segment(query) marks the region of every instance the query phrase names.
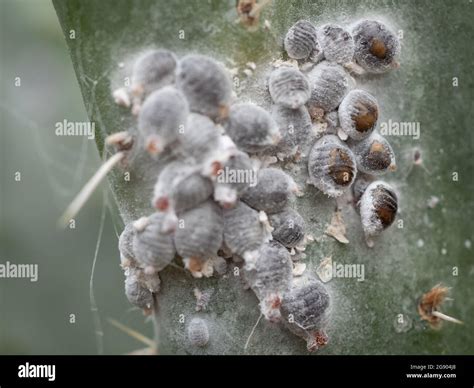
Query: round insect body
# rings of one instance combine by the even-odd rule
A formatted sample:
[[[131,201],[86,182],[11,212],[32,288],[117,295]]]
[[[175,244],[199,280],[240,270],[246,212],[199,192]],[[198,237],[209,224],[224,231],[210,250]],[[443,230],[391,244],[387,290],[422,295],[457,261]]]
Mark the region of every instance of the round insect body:
[[[325,59],[331,62],[335,62],[341,64],[345,64],[352,61],[354,54],[354,42],[350,33],[338,25],[332,24],[327,24],[318,29],[318,39],[324,54]]]
[[[175,185],[187,176],[190,172],[191,166],[185,164],[180,161],[173,161],[165,166],[160,173],[154,188],[154,193],[152,201],[152,205],[159,211],[166,211],[171,209],[173,204],[172,203],[173,194]]]
[[[270,214],[282,211],[290,201],[293,192],[297,191],[296,185],[290,176],[278,169],[274,168],[264,168],[259,171],[257,175],[257,181],[256,185],[248,187],[243,194],[241,199],[250,206],[257,210],[261,210],[269,214]]]
[[[319,64],[308,73],[308,77],[310,81],[311,89],[311,96],[308,102],[309,111],[312,117],[322,116],[325,112],[329,112],[334,110],[338,107],[342,100],[349,90],[349,77],[342,66],[325,61]]]
[[[146,52],[139,56],[133,66],[132,73],[132,84],[131,89],[134,96],[141,98],[145,97],[154,91],[164,86],[171,85],[175,79],[175,73],[177,62],[177,58],[171,51],[163,49],[151,50]]]
[[[174,245],[172,236],[168,233],[163,233],[163,225],[166,220],[166,216],[162,213],[154,213],[146,219],[141,219],[135,223],[136,234],[133,243],[133,248],[137,261],[145,267],[151,267],[155,271],[162,271],[173,259],[176,252]]]
[[[267,111],[257,105],[249,103],[240,103],[231,106],[228,120],[225,125],[226,132],[239,148],[245,152],[254,153],[262,151],[270,146],[275,144],[280,140],[280,136],[278,126]]]
[[[224,220],[224,241],[231,252],[245,258],[249,256],[255,256],[255,252],[259,249],[262,244],[268,237],[263,224],[260,218],[259,212],[240,201],[239,201],[234,208],[223,210]]]
[[[146,286],[140,278],[141,276],[138,270],[130,270],[130,269],[125,281],[125,292],[126,296],[130,303],[142,309],[147,310],[151,309],[153,305],[153,297],[152,293]]]
[[[400,44],[398,39],[395,34],[388,29],[385,25],[379,22],[371,20],[363,20],[356,25],[352,32],[355,45],[355,52],[354,56],[357,63],[366,71],[372,73],[384,73],[399,66],[397,61],[400,51]]]
[[[211,181],[207,178],[200,174],[200,168],[176,161],[167,165],[162,171],[155,186],[152,203],[159,211],[168,211],[179,212],[190,209],[207,200],[212,194],[214,189]]]
[[[280,308],[282,320],[291,332],[307,341],[307,347],[309,351],[313,351],[323,346],[327,343],[327,337],[324,331],[328,319],[330,303],[330,297],[324,285],[312,276],[305,276],[294,279],[290,288],[283,296]]]
[[[133,250],[133,241],[135,234],[135,230],[132,223],[128,223],[125,227],[120,236],[118,245],[121,259],[121,263],[123,267],[128,267],[134,263],[135,263],[135,254]]]
[[[394,189],[389,185],[383,181],[377,180],[368,186],[361,197],[360,202],[360,213],[362,225],[369,246],[374,245],[370,238],[378,235],[392,224],[395,220],[398,209],[398,199]]]
[[[145,101],[140,111],[138,118],[138,127],[144,142],[146,150],[153,156],[158,156],[168,146],[178,140],[185,127],[189,110],[188,104],[183,94],[178,90],[173,87],[169,86],[153,92]]]
[[[272,116],[278,125],[282,137],[279,143],[275,146],[267,150],[268,153],[277,154],[281,160],[295,155],[299,153],[306,153],[309,146],[314,137],[312,127],[311,118],[306,107],[301,107],[297,109],[292,109],[279,105],[274,105],[272,109]]]
[[[369,136],[375,128],[376,126],[379,114],[379,109],[377,101],[373,96],[365,91],[358,89],[356,89],[349,92],[344,98],[339,107],[339,119],[342,130],[352,139],[357,140],[361,140]]]
[[[257,173],[253,165],[251,160],[245,152],[236,151],[218,171],[214,186],[214,199],[224,208],[228,208],[233,207],[241,195],[249,185],[255,184],[257,179]]]
[[[274,239],[288,248],[294,248],[303,241],[305,234],[305,222],[302,216],[295,210],[289,207],[278,213],[272,214],[269,218],[270,224],[273,228],[272,235]]]
[[[199,260],[203,261],[216,256],[218,251],[222,244],[224,223],[221,208],[212,201],[208,200],[195,208],[186,211],[179,215],[178,227],[175,232],[175,243],[178,254],[185,259]]]
[[[317,29],[311,22],[304,20],[298,20],[288,31],[284,40],[284,47],[290,58],[301,60],[302,59],[309,59],[315,61],[317,61],[321,55],[321,51],[317,36]]]
[[[316,142],[310,152],[308,163],[309,182],[326,194],[331,197],[339,197],[353,182],[357,173],[356,160],[351,150],[337,137],[333,135],[326,135]]]
[[[357,143],[351,144],[351,148],[356,158],[358,170],[368,174],[379,175],[385,174],[388,171],[394,171],[396,168],[395,155],[392,148],[386,139],[374,131],[371,136]]]
[[[180,145],[182,156],[186,158],[191,157],[196,162],[200,163],[213,152],[218,149],[221,135],[219,130],[215,123],[208,117],[197,113],[191,113],[188,117],[187,124],[180,138]]]
[[[297,69],[292,67],[280,67],[272,72],[269,79],[269,91],[272,98],[275,103],[291,109],[297,109],[306,103],[311,95],[311,91],[309,81],[306,76]]]
[[[207,200],[212,196],[214,189],[212,182],[208,179],[202,176],[198,171],[194,171],[178,182],[174,187],[173,198],[174,208],[176,212],[181,212],[193,208]]]
[[[190,106],[191,111],[199,113],[207,116],[214,120],[220,119],[226,117],[229,105],[231,100],[232,88],[231,80],[224,67],[212,59],[206,56],[194,54],[190,54],[183,57],[178,65],[177,72],[177,84],[186,96]]]
[[[188,325],[187,332],[187,337],[190,344],[194,346],[200,347],[204,347],[208,344],[210,336],[208,326],[205,320],[201,318],[195,317],[191,319]]]
[[[291,257],[287,249],[282,245],[275,241],[270,241],[262,245],[258,253],[258,257],[255,263],[251,263],[250,267],[246,262],[245,273],[246,279],[260,301],[260,305],[261,311],[268,320],[273,321],[278,321],[280,317],[279,309],[282,295],[288,290],[292,280],[292,273],[293,269]]]

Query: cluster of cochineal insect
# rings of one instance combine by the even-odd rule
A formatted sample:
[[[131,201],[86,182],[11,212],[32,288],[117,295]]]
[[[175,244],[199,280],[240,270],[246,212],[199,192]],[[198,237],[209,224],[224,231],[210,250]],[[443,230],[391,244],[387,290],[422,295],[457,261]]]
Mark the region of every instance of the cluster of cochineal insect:
[[[375,98],[363,90],[349,90],[349,76],[343,66],[353,60],[366,71],[380,73],[393,67],[399,50],[398,41],[388,29],[378,22],[366,21],[359,23],[351,34],[339,26],[327,25],[318,29],[306,21],[299,21],[288,31],[283,46],[290,57],[310,65],[305,71],[293,66],[279,66],[268,77],[268,91],[272,101],[269,111],[250,102],[238,102],[233,93],[231,79],[224,66],[208,56],[191,54],[180,57],[165,49],[147,51],[135,61],[130,90],[115,93],[116,101],[130,107],[137,120],[137,132],[112,137],[110,142],[122,151],[147,152],[152,158],[166,162],[158,175],[151,203],[156,212],[126,225],[120,237],[119,248],[126,275],[125,288],[129,301],[148,312],[160,287],[159,272],[173,262],[180,263],[195,277],[221,275],[226,272],[229,260],[243,264],[245,279],[259,300],[261,312],[268,321],[284,323],[291,332],[305,339],[309,350],[316,350],[327,343],[325,329],[330,309],[330,297],[324,285],[309,270],[295,276],[293,259],[295,249],[305,244],[305,221],[294,208],[294,196],[300,190],[291,177],[278,167],[270,167],[264,161],[269,156],[307,163],[310,183],[331,197],[338,197],[353,184],[358,171],[366,174],[355,185],[362,222],[367,236],[375,236],[392,223],[397,209],[397,199],[393,189],[387,184],[371,177],[383,174],[395,166],[394,154],[388,142],[375,131],[379,108]],[[206,346],[210,336],[204,319],[196,318],[188,333],[189,341],[196,346]],[[318,139],[313,130],[313,122],[327,121],[327,133]]]
[[[290,58],[300,61],[320,61],[312,66],[306,66],[306,71],[291,70],[299,75],[300,80],[291,87],[279,82],[278,77],[274,80],[273,90],[284,98],[297,94],[300,102],[292,107],[304,104],[314,122],[323,122],[326,126],[326,133],[313,144],[308,156],[308,166],[309,182],[330,197],[340,197],[351,185],[357,209],[360,213],[362,226],[369,246],[373,246],[373,238],[379,234],[394,222],[398,207],[395,189],[377,177],[396,169],[395,155],[389,142],[377,132],[376,128],[379,115],[379,104],[374,96],[357,86],[348,72],[357,74],[366,73],[382,74],[399,66],[397,61],[400,51],[400,45],[396,35],[380,22],[368,20],[363,20],[354,25],[351,32],[336,24],[327,24],[318,28],[308,21],[299,21],[289,29],[284,41],[285,48]]]

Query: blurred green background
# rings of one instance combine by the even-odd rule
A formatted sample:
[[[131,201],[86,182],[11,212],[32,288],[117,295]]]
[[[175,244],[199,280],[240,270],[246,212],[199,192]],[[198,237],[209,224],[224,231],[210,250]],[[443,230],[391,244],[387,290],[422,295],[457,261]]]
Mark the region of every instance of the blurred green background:
[[[308,251],[313,264],[329,254],[340,263],[365,263],[367,281],[359,283],[337,278],[329,283],[336,299],[331,342],[321,353],[434,353],[474,353],[474,272],[473,247],[474,137],[471,129],[474,118],[473,43],[473,4],[470,0],[404,1],[276,1],[270,13],[274,37],[261,31],[251,38],[236,25],[232,2],[202,1],[197,19],[195,1],[175,0],[180,13],[164,0],[161,14],[148,11],[159,2],[143,1],[132,7],[129,2],[81,1],[59,8],[72,13],[70,20],[82,27],[87,39],[79,41],[75,56],[85,53],[81,84],[86,91],[96,90],[92,82],[110,68],[110,63],[135,48],[162,41],[181,52],[198,48],[202,51],[232,53],[236,62],[271,60],[279,38],[296,19],[310,16],[319,23],[328,19],[344,23],[362,15],[384,15],[403,30],[401,69],[381,77],[368,77],[363,85],[381,100],[382,121],[420,121],[422,138],[416,142],[407,137],[390,137],[398,159],[399,169],[392,179],[402,193],[400,218],[404,219],[406,228],[387,232],[372,251],[364,246],[355,214],[346,214],[350,245],[342,246],[328,237]],[[55,226],[58,217],[100,162],[94,141],[78,137],[55,137],[54,124],[65,119],[72,121],[88,120],[67,48],[50,0],[0,0],[0,65],[1,175],[0,262],[39,263],[39,282],[0,279],[0,354],[58,354],[97,353],[97,346],[89,297],[89,282],[104,202],[99,190],[76,218],[76,228],[59,231]],[[112,205],[108,208],[95,273],[95,295],[103,326],[104,353],[124,353],[144,346],[106,323],[109,316],[152,337],[151,327],[138,311],[133,311],[123,295],[123,276],[118,265],[117,234],[121,227]],[[446,304],[445,311],[466,322],[466,326],[446,325],[440,332],[430,331],[420,321],[415,309],[417,298],[441,280],[452,288],[453,301]],[[274,332],[263,321],[257,329],[252,353],[305,352],[303,343],[284,333]],[[228,293],[222,321],[230,320],[239,343],[244,341],[259,312],[242,308],[237,319],[231,315],[242,301],[235,294]],[[172,336],[180,331],[171,321],[184,307],[175,300],[186,294],[186,307],[192,310],[192,292],[184,288],[163,292],[163,308],[170,320],[164,329],[170,332],[169,352],[182,351]],[[333,203],[313,190],[314,197],[303,199],[302,208],[312,221],[311,232],[320,237],[331,215]],[[120,110],[109,102],[110,82],[106,79],[96,87],[103,105],[91,116],[101,113],[108,127],[99,130],[122,129]],[[414,146],[421,149],[425,165],[410,172]],[[179,43],[174,35],[181,25],[190,30],[189,39]],[[410,322],[406,332],[394,323],[401,312]],[[442,200],[435,209],[428,209],[427,202],[433,194]],[[248,292],[244,303],[257,307]],[[451,181],[453,171],[459,172],[459,182]],[[452,276],[452,266],[459,266],[459,276]],[[459,88],[452,87],[453,77],[459,77]],[[13,180],[16,171],[21,172],[21,183]],[[76,314],[76,324],[69,323],[69,314]],[[21,77],[21,87],[14,86],[15,77]],[[108,202],[113,203],[106,183]],[[120,29],[120,38],[110,33]],[[192,17],[197,23],[185,24]],[[101,47],[100,40],[111,43]],[[168,279],[181,276],[170,273]]]
[[[0,0],[0,63],[1,85],[0,111],[1,123],[1,175],[0,262],[35,263],[39,265],[39,280],[35,284],[27,279],[0,279],[0,354],[95,354],[97,349],[89,300],[89,282],[104,200],[99,189],[76,219],[76,228],[63,231],[56,228],[56,221],[70,201],[99,165],[99,159],[94,140],[72,136],[56,137],[54,131],[56,122],[66,119],[70,121],[88,121],[84,105],[64,39],[52,3],[48,0]],[[140,312],[132,311],[123,293],[123,275],[120,269],[116,245],[117,239],[112,220],[108,211],[97,261],[95,288],[96,300],[104,325],[104,353],[123,353],[143,346],[135,340],[120,332],[104,320],[109,316],[131,326],[141,325],[140,331],[151,336],[151,325],[142,325],[144,319]],[[21,171],[21,182],[16,182],[13,175]],[[15,86],[15,77],[21,77],[21,86]],[[70,323],[70,314],[76,314],[76,323]]]

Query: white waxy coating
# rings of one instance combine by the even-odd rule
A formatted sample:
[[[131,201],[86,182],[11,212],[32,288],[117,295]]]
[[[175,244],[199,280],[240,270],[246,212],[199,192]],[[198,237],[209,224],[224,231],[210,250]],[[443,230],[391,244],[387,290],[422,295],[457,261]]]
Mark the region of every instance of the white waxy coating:
[[[206,177],[202,176],[200,172],[195,169],[174,185],[172,198],[173,206],[176,212],[179,212],[190,209],[206,201],[213,194],[214,188],[212,182]]]
[[[352,139],[357,140],[361,140],[369,136],[375,128],[376,126],[379,114],[379,107],[377,101],[374,96],[363,90],[358,89],[354,89],[347,94],[342,101],[338,110],[340,125],[343,131]]]
[[[153,298],[152,293],[149,289],[144,283],[141,278],[141,271],[133,269],[128,269],[128,273],[125,280],[125,292],[126,296],[130,303],[142,309],[150,309],[153,304]]]
[[[171,209],[177,212],[183,211],[194,207],[208,199],[213,194],[213,185],[211,180],[201,174],[199,166],[194,166],[176,161],[167,165],[160,174],[154,189],[154,194],[152,202],[153,206],[159,210],[164,211]]]
[[[337,197],[343,194],[344,191],[351,186],[357,173],[356,160],[352,152],[337,136],[331,135],[326,135],[316,142],[310,152],[308,163],[309,182],[326,194],[331,197]]]
[[[217,176],[214,183],[214,199],[224,208],[233,206],[248,186],[256,183],[257,177],[257,172],[251,160],[247,154],[237,150],[224,164],[221,169],[217,172]]]
[[[239,103],[231,106],[228,119],[225,125],[226,132],[229,136],[240,149],[246,152],[253,153],[261,151],[278,142],[280,138],[279,130],[277,125],[269,113],[261,107],[251,103]]]
[[[303,241],[305,234],[305,222],[302,216],[295,210],[288,207],[281,212],[270,215],[269,220],[273,229],[272,234],[273,238],[288,248],[293,248]]]
[[[317,37],[317,29],[311,22],[304,20],[298,20],[288,31],[284,40],[284,46],[290,58],[297,59],[305,59],[318,60],[321,51]]]
[[[327,61],[323,61],[312,69],[308,74],[312,91],[308,104],[310,112],[315,109],[321,109],[325,112],[332,111],[337,108],[342,100],[349,90],[349,77],[342,66]]]
[[[287,249],[277,241],[270,241],[262,245],[258,253],[257,259],[254,265],[245,267],[245,277],[252,289],[260,300],[260,305],[262,313],[270,320],[275,321],[279,320],[279,314],[278,310],[280,297],[287,291],[290,286],[293,276],[293,267],[291,257]]]
[[[334,62],[341,64],[345,64],[352,61],[354,54],[354,42],[350,33],[340,26],[333,24],[326,24],[318,29],[318,39],[322,49],[324,57],[327,61]]]
[[[379,180],[371,183],[366,189],[360,199],[360,213],[363,230],[367,238],[379,235],[382,231],[390,226],[394,222],[398,209],[398,200],[394,189],[388,184]]]
[[[180,161],[173,161],[166,165],[160,173],[154,188],[154,193],[152,201],[152,205],[160,211],[167,211],[172,205],[172,200],[175,186],[193,170],[192,167]]]
[[[208,326],[205,320],[201,318],[197,317],[193,317],[188,325],[187,332],[187,338],[191,345],[195,346],[202,347],[206,346],[209,341],[210,336]]]
[[[164,86],[171,85],[175,79],[175,73],[177,62],[177,58],[171,51],[164,49],[160,49],[158,50],[149,50],[139,56],[133,66],[132,73],[132,84],[131,88],[134,95],[140,97],[149,95],[152,92]]]
[[[269,80],[269,91],[272,98],[275,103],[293,109],[299,108],[307,102],[311,94],[311,90],[309,81],[306,76],[297,69],[293,67],[287,67],[283,66],[276,69],[271,73]]]
[[[296,186],[291,177],[279,169],[273,168],[264,168],[259,171],[257,177],[257,184],[254,186],[248,187],[242,196],[242,200],[254,209],[261,210],[269,214],[275,213],[283,210],[289,202],[292,196],[292,192],[296,191]]]
[[[135,255],[133,249],[133,241],[135,234],[135,230],[132,223],[128,223],[125,227],[120,236],[118,245],[122,264],[128,264],[135,261]]]
[[[196,112],[207,116],[214,120],[222,118],[230,104],[232,92],[232,86],[230,78],[225,68],[220,64],[211,58],[203,55],[191,54],[183,57],[179,62],[177,70],[177,85],[185,94],[192,112]]]
[[[306,107],[303,106],[298,109],[291,109],[278,105],[274,105],[272,108],[272,116],[279,127],[282,138],[276,146],[270,148],[266,152],[274,154],[282,153],[287,157],[293,156],[300,151],[305,153],[307,149],[314,139],[314,134],[312,128],[311,118]]]
[[[157,155],[163,151],[165,147],[174,142],[177,141],[186,124],[189,111],[188,104],[185,97],[180,91],[173,87],[168,86],[154,92],[147,97],[140,111],[138,118],[138,128],[144,140],[145,146],[148,152],[153,155]]]
[[[382,175],[390,171],[394,171],[396,167],[395,155],[393,150],[388,141],[382,136],[376,132],[373,132],[369,137],[359,142],[354,142],[350,146],[356,158],[358,170],[368,174],[377,175]]]
[[[143,228],[136,231],[135,237],[133,243],[133,250],[135,253],[136,260],[144,266],[152,266],[156,271],[160,271],[166,267],[174,258],[176,251],[174,245],[172,236],[168,233],[163,232],[163,225],[165,221],[165,215],[162,213],[154,213],[148,217]]]
[[[396,35],[392,32],[383,24],[379,22],[371,20],[362,20],[353,28],[352,32],[355,45],[355,52],[354,57],[357,63],[366,71],[372,73],[384,73],[399,66],[397,60],[400,53],[400,44]]]
[[[175,232],[175,243],[178,254],[185,259],[192,258],[205,260],[216,256],[223,242],[223,234],[224,224],[222,210],[219,206],[212,201],[208,200],[195,208],[186,211],[179,215],[178,227]]]
[[[213,152],[219,147],[221,133],[215,123],[209,117],[196,113],[189,114],[186,126],[180,136],[180,143],[182,156],[185,158],[191,158],[196,162],[202,162],[209,154]]]
[[[308,348],[314,341],[314,337],[323,329],[327,322],[329,313],[330,301],[330,297],[324,285],[313,276],[295,277],[290,288],[283,296],[282,302],[280,308],[281,317],[286,327],[296,335],[306,340],[308,344]]]
[[[248,253],[258,250],[266,238],[266,232],[259,216],[259,212],[253,209],[239,200],[234,208],[223,210],[224,220],[224,242],[231,251],[233,253],[243,257]]]

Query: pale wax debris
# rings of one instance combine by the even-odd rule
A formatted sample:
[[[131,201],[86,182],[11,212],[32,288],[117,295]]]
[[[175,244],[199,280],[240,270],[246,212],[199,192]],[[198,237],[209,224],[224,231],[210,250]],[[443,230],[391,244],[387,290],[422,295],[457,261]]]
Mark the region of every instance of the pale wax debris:
[[[326,234],[334,238],[341,243],[346,244],[350,243],[346,236],[346,227],[340,211],[336,211],[333,215],[330,224],[325,231],[325,235]]]

